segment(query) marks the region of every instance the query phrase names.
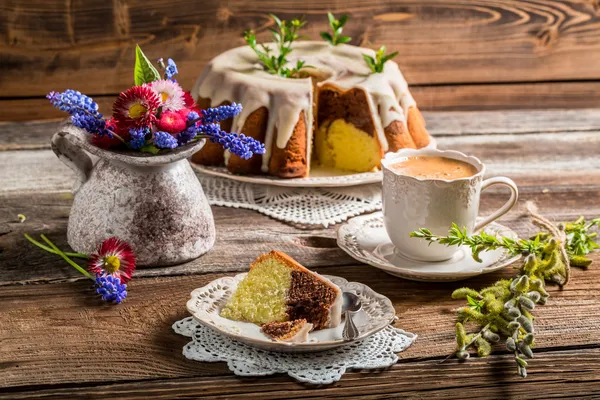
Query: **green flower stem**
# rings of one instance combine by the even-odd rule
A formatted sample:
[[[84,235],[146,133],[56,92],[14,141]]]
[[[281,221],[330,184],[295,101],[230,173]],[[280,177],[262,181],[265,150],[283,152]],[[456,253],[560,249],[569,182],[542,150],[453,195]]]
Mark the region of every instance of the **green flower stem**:
[[[32,238],[30,235],[26,234],[23,235],[33,244],[39,247],[44,250],[53,254],[59,255],[60,254],[51,248],[46,246]],[[81,253],[65,252],[63,253],[69,257],[71,257],[85,259],[89,259],[89,255]]]
[[[50,247],[68,263],[88,278],[95,281],[95,279],[90,273],[74,262],[63,252],[50,241],[46,236],[42,234],[41,237]]]

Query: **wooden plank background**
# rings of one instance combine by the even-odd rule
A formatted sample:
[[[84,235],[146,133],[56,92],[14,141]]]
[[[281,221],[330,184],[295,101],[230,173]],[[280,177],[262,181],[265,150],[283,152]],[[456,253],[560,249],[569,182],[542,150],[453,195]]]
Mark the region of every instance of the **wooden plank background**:
[[[549,0],[373,0],[366,3],[362,0],[303,1],[281,0],[252,1],[248,0],[14,0],[0,3],[0,120],[27,120],[58,116],[42,97],[51,90],[77,89],[97,98],[106,113],[116,93],[131,85],[135,43],[139,43],[150,58],[171,57],[178,61],[181,85],[189,89],[207,61],[227,49],[244,44],[240,34],[247,28],[255,28],[261,41],[268,38],[267,28],[272,24],[266,15],[270,11],[284,18],[304,15],[308,21],[305,33],[315,40],[326,27],[326,11],[350,13],[346,31],[353,37],[352,44],[374,47],[384,44],[401,54],[396,58],[423,109],[444,110],[507,108],[567,108],[600,106],[600,68],[600,9],[598,0],[553,1]]]

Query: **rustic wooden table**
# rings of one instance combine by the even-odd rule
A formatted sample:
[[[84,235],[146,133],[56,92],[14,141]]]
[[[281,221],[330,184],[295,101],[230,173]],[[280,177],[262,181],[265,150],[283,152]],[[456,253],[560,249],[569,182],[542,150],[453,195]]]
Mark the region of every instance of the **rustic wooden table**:
[[[462,303],[450,300],[450,292],[463,284],[478,288],[513,274],[510,268],[461,283],[427,284],[397,279],[369,266],[359,264],[336,247],[335,228],[307,230],[289,226],[252,211],[214,207],[218,241],[212,251],[194,262],[167,268],[139,269],[130,286],[128,301],[118,306],[102,304],[89,294],[89,283],[61,260],[34,247],[23,238],[23,233],[46,234],[60,246],[66,247],[66,225],[72,198],[69,191],[74,175],[58,161],[49,148],[49,140],[58,122],[0,123],[0,377],[0,398],[195,398],[387,398],[427,396],[431,398],[514,398],[600,397],[600,270],[596,264],[587,271],[575,270],[567,288],[550,287],[551,297],[547,305],[536,310],[537,346],[526,380],[518,377],[512,356],[499,347],[489,359],[471,359],[464,365],[454,359],[439,364],[454,348],[455,308]],[[224,363],[208,364],[189,361],[180,352],[187,339],[172,333],[171,323],[186,316],[185,303],[191,290],[221,276],[246,270],[257,254],[273,249],[282,250],[316,271],[361,281],[389,297],[394,302],[399,320],[397,325],[420,336],[417,341],[390,370],[376,372],[348,372],[339,383],[317,388],[300,385],[284,375],[244,380],[233,375]],[[542,213],[555,220],[600,216],[600,110],[550,110],[525,112],[448,112],[426,113],[426,119],[441,148],[452,148],[476,155],[488,164],[488,175],[508,175],[516,181],[521,191],[520,209],[505,216],[502,221],[524,235],[534,230],[521,214],[525,200],[536,200]],[[508,194],[491,188],[482,198],[482,213],[499,207]],[[28,218],[23,224],[16,221],[20,212]],[[593,254],[594,261],[600,266],[600,254]]]

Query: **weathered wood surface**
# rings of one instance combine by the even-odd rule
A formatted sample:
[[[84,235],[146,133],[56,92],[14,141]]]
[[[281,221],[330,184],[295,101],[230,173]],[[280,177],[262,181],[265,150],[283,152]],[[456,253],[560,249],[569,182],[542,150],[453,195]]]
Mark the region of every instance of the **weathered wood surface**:
[[[175,1],[155,0],[65,2],[57,0],[17,0],[2,6],[0,17],[0,78],[1,98],[26,98],[14,104],[19,109],[11,112],[3,106],[1,119],[22,119],[29,111],[34,119],[43,111],[30,106],[50,91],[72,87],[92,95],[114,95],[131,85],[135,43],[141,44],[150,58],[171,57],[178,61],[182,86],[189,88],[205,64],[216,55],[235,46],[243,45],[242,32],[249,28],[255,29],[260,40],[267,40],[272,23],[266,15],[270,11],[285,19],[303,15],[309,21],[304,33],[319,41],[319,32],[327,29],[326,11],[347,12],[351,17],[345,31],[353,38],[352,44],[373,47],[384,45],[401,53],[396,59],[411,85],[426,85],[422,93],[416,88],[416,96],[424,107],[474,107],[571,106],[570,96],[575,95],[580,106],[595,106],[599,104],[597,85],[600,77],[596,62],[600,54],[598,1],[511,0],[498,3],[490,0],[471,0],[459,3],[446,0],[371,2],[367,8],[361,0],[328,3],[312,0],[300,3],[275,1],[249,2],[245,0],[218,1],[182,0]],[[531,83],[521,88],[513,83]],[[494,87],[495,82],[507,84]]]
[[[22,233],[46,233],[61,246],[66,246],[65,231],[71,199],[68,191],[73,175],[56,160],[46,145],[56,123],[0,124],[0,344],[0,398],[224,398],[448,398],[595,398],[600,396],[600,274],[600,253],[593,255],[594,263],[588,271],[574,270],[571,282],[564,290],[552,286],[548,305],[536,309],[537,344],[527,380],[516,376],[513,359],[500,346],[489,359],[470,359],[467,364],[441,360],[454,348],[454,309],[462,304],[449,298],[453,289],[466,284],[478,288],[514,274],[510,268],[460,283],[428,284],[406,281],[357,263],[335,246],[335,228],[300,230],[252,211],[214,207],[218,238],[214,251],[193,262],[175,267],[140,269],[131,283],[127,301],[119,306],[104,305],[90,295],[89,285],[60,260],[33,247],[23,239]],[[258,253],[275,248],[281,249],[317,271],[363,282],[392,299],[400,319],[397,325],[420,336],[414,346],[400,356],[402,361],[387,370],[376,372],[349,372],[336,384],[318,388],[297,384],[284,375],[243,380],[232,375],[223,363],[207,364],[184,360],[180,349],[188,340],[173,333],[170,325],[186,315],[184,304],[191,290],[221,276],[246,270],[248,264]],[[479,155],[495,172],[504,171],[515,177],[521,188],[521,207],[501,220],[524,236],[534,229],[521,214],[524,200],[536,200],[542,213],[556,221],[582,216],[593,217],[600,215],[600,166],[594,155],[600,147],[600,112],[549,111],[544,113],[429,113],[426,117],[441,146]],[[501,190],[489,190],[482,198],[482,214],[501,206],[507,195]],[[58,179],[53,180],[45,170],[57,168]],[[18,212],[28,216],[24,224],[16,221]],[[23,165],[34,160],[38,166]],[[541,170],[529,167],[531,162]]]
[[[579,82],[504,83],[484,84],[417,85],[410,85],[411,91],[421,110],[438,111],[493,110],[503,109],[512,110],[531,110],[555,108],[560,109],[578,109],[594,107],[600,107],[600,82],[587,81]],[[40,119],[65,118],[65,113],[52,107],[46,98],[4,99],[0,98],[0,121],[28,121]],[[112,115],[112,105],[118,94],[109,95],[93,95],[94,100],[99,104],[99,110],[106,115]],[[68,88],[78,88],[75,82]],[[184,85],[185,90],[192,88]]]
[[[600,387],[596,370],[584,366],[595,363],[600,354],[597,349],[590,349],[584,354],[573,350],[543,352],[536,357],[537,362],[544,363],[544,370],[530,375],[525,385],[521,378],[513,374],[513,361],[509,355],[499,355],[490,360],[469,360],[469,366],[453,362],[439,365],[439,360],[402,360],[390,370],[382,372],[347,373],[340,382],[329,386],[312,388],[289,384],[289,377],[277,376],[266,379],[240,379],[233,376],[219,377],[198,377],[174,379],[163,379],[114,384],[105,384],[60,388],[43,388],[26,392],[10,393],[5,397],[9,400],[31,398],[56,399],[61,400],[67,398],[104,399],[114,397],[133,399],[187,399],[191,398],[230,399],[393,399],[401,398],[428,399],[512,399],[547,400],[552,398],[595,399],[599,397]],[[574,364],[584,364],[578,369],[572,368]],[[468,367],[468,376],[464,375]]]
[[[496,388],[502,382],[525,387],[548,381],[552,384],[577,377],[580,381],[579,391],[590,390],[589,384],[598,383],[600,367],[594,361],[600,350],[600,310],[595,296],[599,289],[600,270],[574,271],[572,284],[564,290],[552,287],[549,304],[537,310],[537,356],[529,370],[530,378],[526,381],[514,377],[514,366],[508,357],[495,357],[464,366],[451,359],[442,365],[438,364],[453,348],[454,309],[460,302],[449,300],[449,294],[461,284],[424,284],[400,280],[366,266],[345,266],[317,270],[364,282],[387,296],[394,302],[401,327],[419,334],[419,339],[409,351],[401,354],[402,361],[386,372],[361,374],[357,372],[321,393],[293,383],[288,379],[239,379],[230,377],[223,363],[207,364],[186,361],[179,351],[188,340],[173,333],[169,325],[186,315],[183,305],[191,290],[207,283],[222,274],[149,279],[139,278],[131,282],[128,301],[119,307],[104,305],[84,294],[90,286],[85,282],[5,287],[1,292],[0,329],[3,351],[0,355],[0,385],[7,387],[38,386],[49,389],[76,381],[77,385],[139,381],[141,386],[156,379],[178,378],[170,384],[160,384],[153,388],[187,386],[194,380],[195,395],[218,396],[225,397],[258,391],[265,397],[280,397],[283,390],[296,390],[290,397],[316,396],[349,397],[354,385],[361,385],[360,394],[379,394],[448,389],[447,395],[460,393],[459,381],[441,383],[451,377],[471,376],[467,385]],[[511,274],[510,268],[501,272],[468,281],[469,285],[480,286]],[[575,347],[591,349],[577,353],[572,352]],[[121,391],[117,384],[108,390]],[[552,377],[559,370],[567,374]],[[135,389],[132,384],[126,383],[124,388]],[[54,394],[70,392],[61,389]],[[277,386],[267,388],[271,382]],[[573,368],[576,359],[579,367]]]

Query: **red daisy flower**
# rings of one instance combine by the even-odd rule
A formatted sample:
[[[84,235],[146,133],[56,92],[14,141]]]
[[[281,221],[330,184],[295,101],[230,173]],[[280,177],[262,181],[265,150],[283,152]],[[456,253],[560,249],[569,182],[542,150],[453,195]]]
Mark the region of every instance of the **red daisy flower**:
[[[119,278],[122,283],[126,283],[131,280],[134,271],[136,267],[136,259],[131,247],[128,243],[116,237],[112,237],[103,241],[96,251],[89,256],[88,269],[91,274],[103,276],[110,275],[114,277]]]
[[[166,111],[162,113],[161,118],[156,122],[157,128],[162,131],[165,131],[172,134],[176,134],[187,128],[185,116],[178,112]]]
[[[161,103],[159,97],[150,87],[144,86],[135,86],[121,93],[113,105],[113,117],[120,126],[129,127],[144,127],[155,121],[155,114]]]
[[[185,107],[191,110],[192,111],[200,112],[200,108],[198,106],[195,102],[191,94],[191,92],[187,91],[185,91],[183,96]]]

